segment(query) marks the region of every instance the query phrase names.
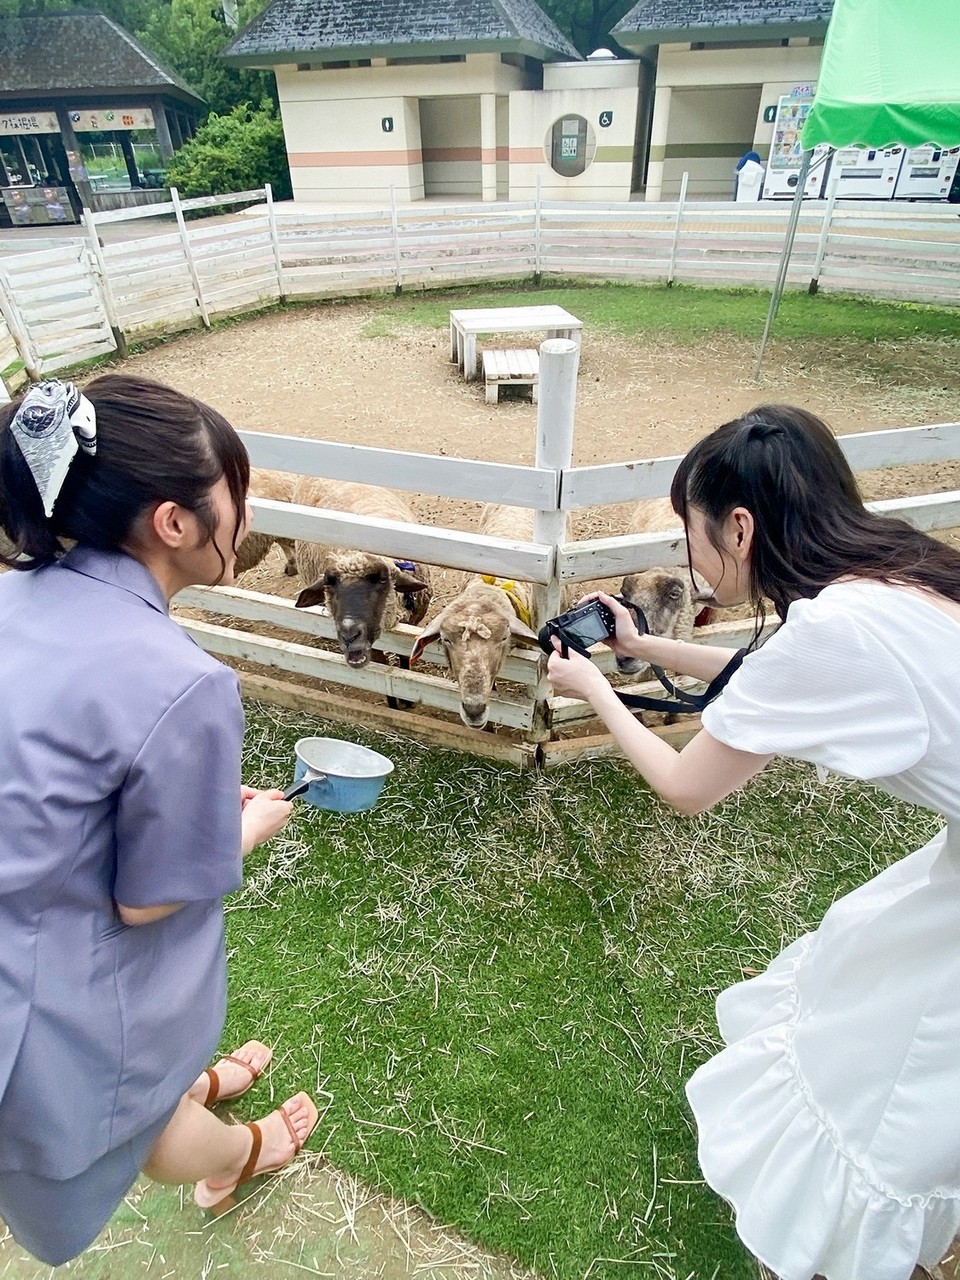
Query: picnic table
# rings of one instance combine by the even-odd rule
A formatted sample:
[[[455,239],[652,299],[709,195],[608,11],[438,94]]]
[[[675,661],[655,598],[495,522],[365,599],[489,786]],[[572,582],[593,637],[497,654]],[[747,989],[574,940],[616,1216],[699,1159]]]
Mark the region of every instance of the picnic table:
[[[545,331],[547,337],[560,337],[572,339],[579,347],[583,322],[558,305],[461,309],[450,311],[450,360],[458,364],[467,382],[477,378],[477,338],[479,334]]]

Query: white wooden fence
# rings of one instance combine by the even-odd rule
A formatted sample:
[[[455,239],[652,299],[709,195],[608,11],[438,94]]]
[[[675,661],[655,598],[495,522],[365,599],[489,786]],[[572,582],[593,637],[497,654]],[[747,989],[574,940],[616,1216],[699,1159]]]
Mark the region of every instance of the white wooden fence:
[[[85,215],[85,235],[36,252],[5,252],[0,259],[0,313],[19,350],[14,360],[0,347],[0,375],[9,381],[21,365],[34,374],[45,373],[143,339],[284,300],[318,298],[489,281],[564,278],[766,286],[776,277],[788,212],[787,204],[567,204],[543,201],[481,205],[400,205],[388,200],[380,211],[308,213],[294,204],[275,205],[268,189],[180,202],[175,190],[168,201],[146,208]],[[953,205],[906,205],[827,201],[803,205],[788,283],[874,296],[953,304],[960,300],[960,220]],[[103,244],[100,233],[105,225],[151,215],[170,219],[169,233]],[[186,220],[184,215],[241,202],[255,207],[231,223]]]
[[[253,500],[255,528],[275,535],[354,547],[389,556],[533,582],[536,586],[534,627],[556,611],[562,583],[611,578],[648,567],[686,564],[684,540],[667,534],[645,534],[568,543],[565,527],[569,511],[666,495],[679,458],[672,457],[587,467],[571,467],[576,354],[573,344],[554,339],[541,347],[541,389],[535,466],[514,466],[369,448],[258,433],[242,433],[254,465],[302,475],[321,475],[453,498],[500,502],[537,511],[534,542],[508,542],[454,529],[403,524],[259,499]],[[593,717],[586,704],[553,696],[543,678],[543,662],[537,649],[515,648],[503,666],[502,681],[490,704],[490,721],[501,728],[496,735],[465,729],[454,717],[460,701],[456,684],[443,673],[444,654],[437,644],[427,648],[424,667],[409,671],[377,662],[360,669],[349,667],[338,652],[315,648],[312,641],[335,641],[332,619],[315,610],[299,610],[288,600],[236,587],[185,591],[177,601],[193,608],[299,634],[293,642],[212,622],[189,620],[183,624],[205,648],[231,660],[283,672],[285,680],[248,672],[241,677],[249,693],[342,720],[396,730],[430,741],[509,760],[550,762],[574,754],[607,752],[610,740],[568,737]],[[840,442],[854,470],[960,458],[960,422],[842,437]],[[873,503],[874,509],[899,515],[925,530],[960,526],[960,491]],[[700,629],[704,642],[738,646],[753,632],[750,623],[728,622]],[[401,698],[449,714],[449,718],[386,709],[375,702],[350,699],[357,691]],[[381,635],[377,647],[386,655],[409,656],[418,629],[401,625]],[[327,692],[296,683],[304,677],[325,683]],[[613,656],[603,655],[600,665],[612,670]],[[689,724],[664,733],[690,733]]]

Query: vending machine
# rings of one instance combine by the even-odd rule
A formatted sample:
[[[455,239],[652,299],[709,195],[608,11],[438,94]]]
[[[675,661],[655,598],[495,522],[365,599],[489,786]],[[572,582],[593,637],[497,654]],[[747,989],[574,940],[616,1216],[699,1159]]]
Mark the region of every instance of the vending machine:
[[[837,184],[837,198],[892,200],[904,155],[904,149],[900,146],[890,146],[882,149],[874,148],[850,147],[837,150],[832,163],[834,179]]]
[[[907,150],[893,194],[895,200],[946,200],[960,165],[960,147],[942,149],[931,144]]]
[[[762,195],[762,199],[790,199],[796,194],[803,152],[801,141],[802,129],[813,102],[813,95],[801,96],[796,93],[780,97],[774,124],[774,129]],[[805,185],[804,198],[821,198],[824,194],[830,147],[821,143],[814,150],[813,159]]]

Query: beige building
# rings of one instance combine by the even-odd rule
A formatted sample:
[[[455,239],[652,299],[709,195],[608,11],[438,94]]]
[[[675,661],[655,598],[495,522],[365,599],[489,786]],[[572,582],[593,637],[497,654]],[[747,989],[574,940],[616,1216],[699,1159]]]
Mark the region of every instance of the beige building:
[[[718,0],[708,6],[700,0],[640,0],[611,32],[621,46],[656,63],[655,87],[644,196],[649,201],[677,199],[683,171],[690,173],[688,195],[700,199],[726,199],[732,196],[736,161],[747,151],[756,151],[765,163],[771,148],[777,100],[802,88],[815,89],[825,32],[834,0]]]
[[[228,62],[275,71],[295,199],[302,201],[382,202],[392,189],[401,203],[429,198],[530,199],[539,185],[545,199],[606,201],[676,199],[684,170],[690,174],[689,195],[696,199],[731,199],[737,160],[750,149],[766,160],[774,132],[773,116],[780,98],[815,86],[831,0],[670,0],[640,0],[611,32],[623,56],[601,51],[584,60],[534,0],[423,0],[418,8],[400,0],[274,0],[224,51]]]

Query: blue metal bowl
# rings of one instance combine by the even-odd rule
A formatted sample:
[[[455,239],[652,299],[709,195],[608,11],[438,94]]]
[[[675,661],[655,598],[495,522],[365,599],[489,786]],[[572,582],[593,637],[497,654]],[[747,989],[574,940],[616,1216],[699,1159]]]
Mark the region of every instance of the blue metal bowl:
[[[294,786],[288,789],[286,796],[302,795],[305,801],[325,810],[348,813],[363,811],[372,807],[378,799],[387,776],[394,770],[394,764],[388,758],[361,745],[337,739],[313,737],[299,740],[295,746],[296,761]]]

